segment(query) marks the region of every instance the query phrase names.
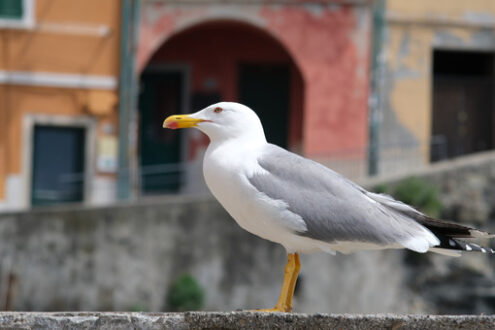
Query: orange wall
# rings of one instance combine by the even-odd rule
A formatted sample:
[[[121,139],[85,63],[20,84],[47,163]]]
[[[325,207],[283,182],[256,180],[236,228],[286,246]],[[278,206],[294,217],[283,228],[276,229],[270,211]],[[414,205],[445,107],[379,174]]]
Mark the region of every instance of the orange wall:
[[[24,116],[28,114],[63,115],[83,115],[85,116],[94,115],[93,111],[87,107],[93,91],[81,89],[51,88],[30,86],[8,86],[6,95],[3,99],[9,110],[4,113],[5,121],[7,128],[7,150],[6,169],[8,173],[19,173],[21,169],[22,135],[22,121]],[[116,107],[105,114],[100,114],[96,117],[102,121],[116,121]]]
[[[31,29],[0,29],[0,70],[10,71],[41,72],[51,74],[61,74],[92,75],[118,78],[119,70],[120,24],[121,4],[119,0],[35,0],[35,26]],[[109,122],[117,126],[117,108],[118,90],[79,89],[44,86],[36,86],[8,85],[0,83],[0,201],[5,198],[5,180],[8,175],[21,174],[23,141],[22,122],[25,115],[31,113],[51,115],[91,115],[98,119],[98,123]],[[108,27],[108,34],[102,35],[90,31]]]
[[[24,71],[60,72],[105,75],[117,75],[119,66],[120,0],[83,0],[36,0],[35,5],[35,29],[0,29],[0,69]],[[109,27],[109,36],[100,36],[90,33],[79,34],[63,32],[69,29],[88,28],[93,29],[101,26]],[[56,24],[57,28],[51,28]],[[49,31],[45,29],[53,29]]]
[[[6,171],[6,159],[7,161],[6,152],[6,112],[4,108],[0,104],[0,200],[5,199],[5,191],[4,191]],[[0,100],[5,100],[5,91],[4,93],[5,87],[0,85]]]

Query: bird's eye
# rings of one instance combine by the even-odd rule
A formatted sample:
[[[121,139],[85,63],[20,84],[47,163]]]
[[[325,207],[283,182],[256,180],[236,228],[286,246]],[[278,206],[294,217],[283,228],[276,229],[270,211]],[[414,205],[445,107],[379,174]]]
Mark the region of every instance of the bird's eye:
[[[224,110],[220,107],[216,107],[214,110],[215,113],[219,113],[223,111]]]

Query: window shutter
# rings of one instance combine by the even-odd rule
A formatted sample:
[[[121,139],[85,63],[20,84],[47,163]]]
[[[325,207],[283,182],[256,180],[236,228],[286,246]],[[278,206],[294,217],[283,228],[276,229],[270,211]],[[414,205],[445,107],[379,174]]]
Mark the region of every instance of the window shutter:
[[[22,19],[23,15],[23,0],[1,0],[0,3],[0,18],[15,19]]]

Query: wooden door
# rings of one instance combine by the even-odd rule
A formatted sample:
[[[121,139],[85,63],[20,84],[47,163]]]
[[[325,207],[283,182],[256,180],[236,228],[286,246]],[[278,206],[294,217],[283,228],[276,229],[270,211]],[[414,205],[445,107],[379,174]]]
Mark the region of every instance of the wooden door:
[[[450,158],[479,151],[492,149],[493,145],[493,85],[491,77],[436,77],[434,83],[432,133],[433,139],[439,143],[431,149],[431,160],[435,161],[444,158]]]

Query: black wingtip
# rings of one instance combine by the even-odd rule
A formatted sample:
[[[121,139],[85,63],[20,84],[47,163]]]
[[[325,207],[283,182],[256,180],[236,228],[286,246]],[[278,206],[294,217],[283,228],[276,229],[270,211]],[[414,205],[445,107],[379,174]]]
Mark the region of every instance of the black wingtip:
[[[453,238],[444,236],[439,238],[440,240],[440,244],[437,248],[453,250],[456,250],[472,252],[479,252],[483,253],[494,254],[495,252],[492,248],[484,247],[474,243],[468,242]]]

